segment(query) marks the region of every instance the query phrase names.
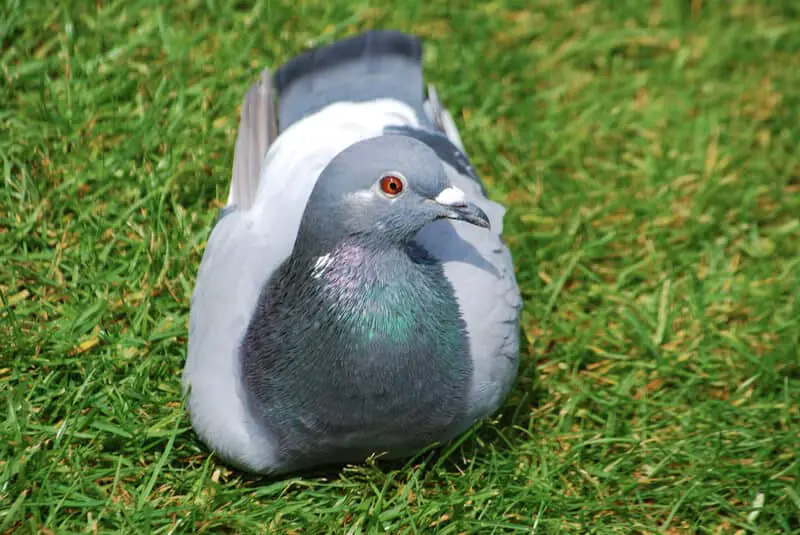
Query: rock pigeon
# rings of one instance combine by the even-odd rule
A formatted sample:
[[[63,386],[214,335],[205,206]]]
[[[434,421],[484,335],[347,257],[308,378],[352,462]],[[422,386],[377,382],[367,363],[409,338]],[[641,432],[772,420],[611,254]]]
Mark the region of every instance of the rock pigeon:
[[[509,251],[501,238],[504,207],[490,200],[469,160],[451,115],[442,107],[432,86],[424,94],[421,43],[417,37],[394,31],[368,31],[298,55],[271,74],[267,70],[245,96],[235,150],[232,183],[227,204],[213,228],[200,265],[191,305],[187,360],[183,378],[192,425],[203,442],[223,460],[245,472],[277,474],[325,465],[361,462],[373,454],[393,458],[408,456],[433,443],[448,441],[500,407],[517,372],[521,300]]]

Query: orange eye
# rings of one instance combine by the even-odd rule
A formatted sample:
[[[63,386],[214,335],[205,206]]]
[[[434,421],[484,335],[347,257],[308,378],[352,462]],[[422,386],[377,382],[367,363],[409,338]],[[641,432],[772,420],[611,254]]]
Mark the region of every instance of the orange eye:
[[[388,175],[380,178],[380,187],[383,192],[384,193],[389,196],[395,196],[401,193],[403,189],[404,185],[402,180],[398,177],[393,175]]]

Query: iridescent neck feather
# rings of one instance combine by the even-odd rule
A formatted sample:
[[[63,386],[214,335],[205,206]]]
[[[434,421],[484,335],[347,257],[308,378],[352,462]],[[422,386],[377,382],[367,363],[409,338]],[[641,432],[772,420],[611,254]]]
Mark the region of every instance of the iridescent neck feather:
[[[251,406],[261,422],[279,437],[280,446],[296,456],[312,458],[322,452],[313,449],[323,438],[335,463],[338,450],[344,458],[363,448],[402,443],[409,428],[421,430],[408,445],[410,449],[452,427],[464,409],[472,371],[465,326],[452,288],[445,277],[441,265],[418,245],[375,250],[366,243],[353,240],[341,242],[326,254],[293,254],[276,272],[263,292],[241,347],[242,370]]]

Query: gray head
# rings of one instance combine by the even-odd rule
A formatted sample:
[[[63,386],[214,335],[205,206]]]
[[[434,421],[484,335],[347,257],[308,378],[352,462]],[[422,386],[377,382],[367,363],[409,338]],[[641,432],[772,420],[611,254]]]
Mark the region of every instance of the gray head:
[[[422,142],[404,135],[383,135],[359,142],[349,147],[335,157],[322,172],[309,199],[301,224],[299,238],[303,241],[310,240],[319,245],[332,245],[346,238],[356,236],[376,244],[395,246],[409,242],[424,225],[443,218],[465,221],[484,228],[489,228],[489,219],[481,209],[466,200],[464,193],[448,181],[444,167],[435,152]]]
[[[385,135],[357,143],[336,156],[321,173],[307,205],[292,254],[268,280],[240,349],[244,380],[256,417],[277,439],[282,457],[302,466],[326,459],[334,462],[362,458],[374,451],[414,451],[456,428],[466,411],[473,369],[466,327],[451,283],[445,275],[443,265],[412,239],[426,224],[441,218],[457,219],[488,228],[488,217],[448,181],[446,171],[435,152],[422,142],[404,135]]]

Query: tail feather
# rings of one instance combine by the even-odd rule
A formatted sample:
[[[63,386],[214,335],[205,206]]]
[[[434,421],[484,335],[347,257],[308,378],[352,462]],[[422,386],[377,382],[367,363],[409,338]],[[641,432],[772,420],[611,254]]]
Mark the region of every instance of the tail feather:
[[[427,120],[423,105],[422,44],[419,38],[396,31],[372,30],[331,44],[313,49],[294,58],[279,68],[274,75],[275,87],[279,95],[278,108],[280,131],[284,130],[295,122],[320,110],[329,104],[339,101],[360,102],[384,98],[397,99],[409,105],[417,114],[420,120]]]

